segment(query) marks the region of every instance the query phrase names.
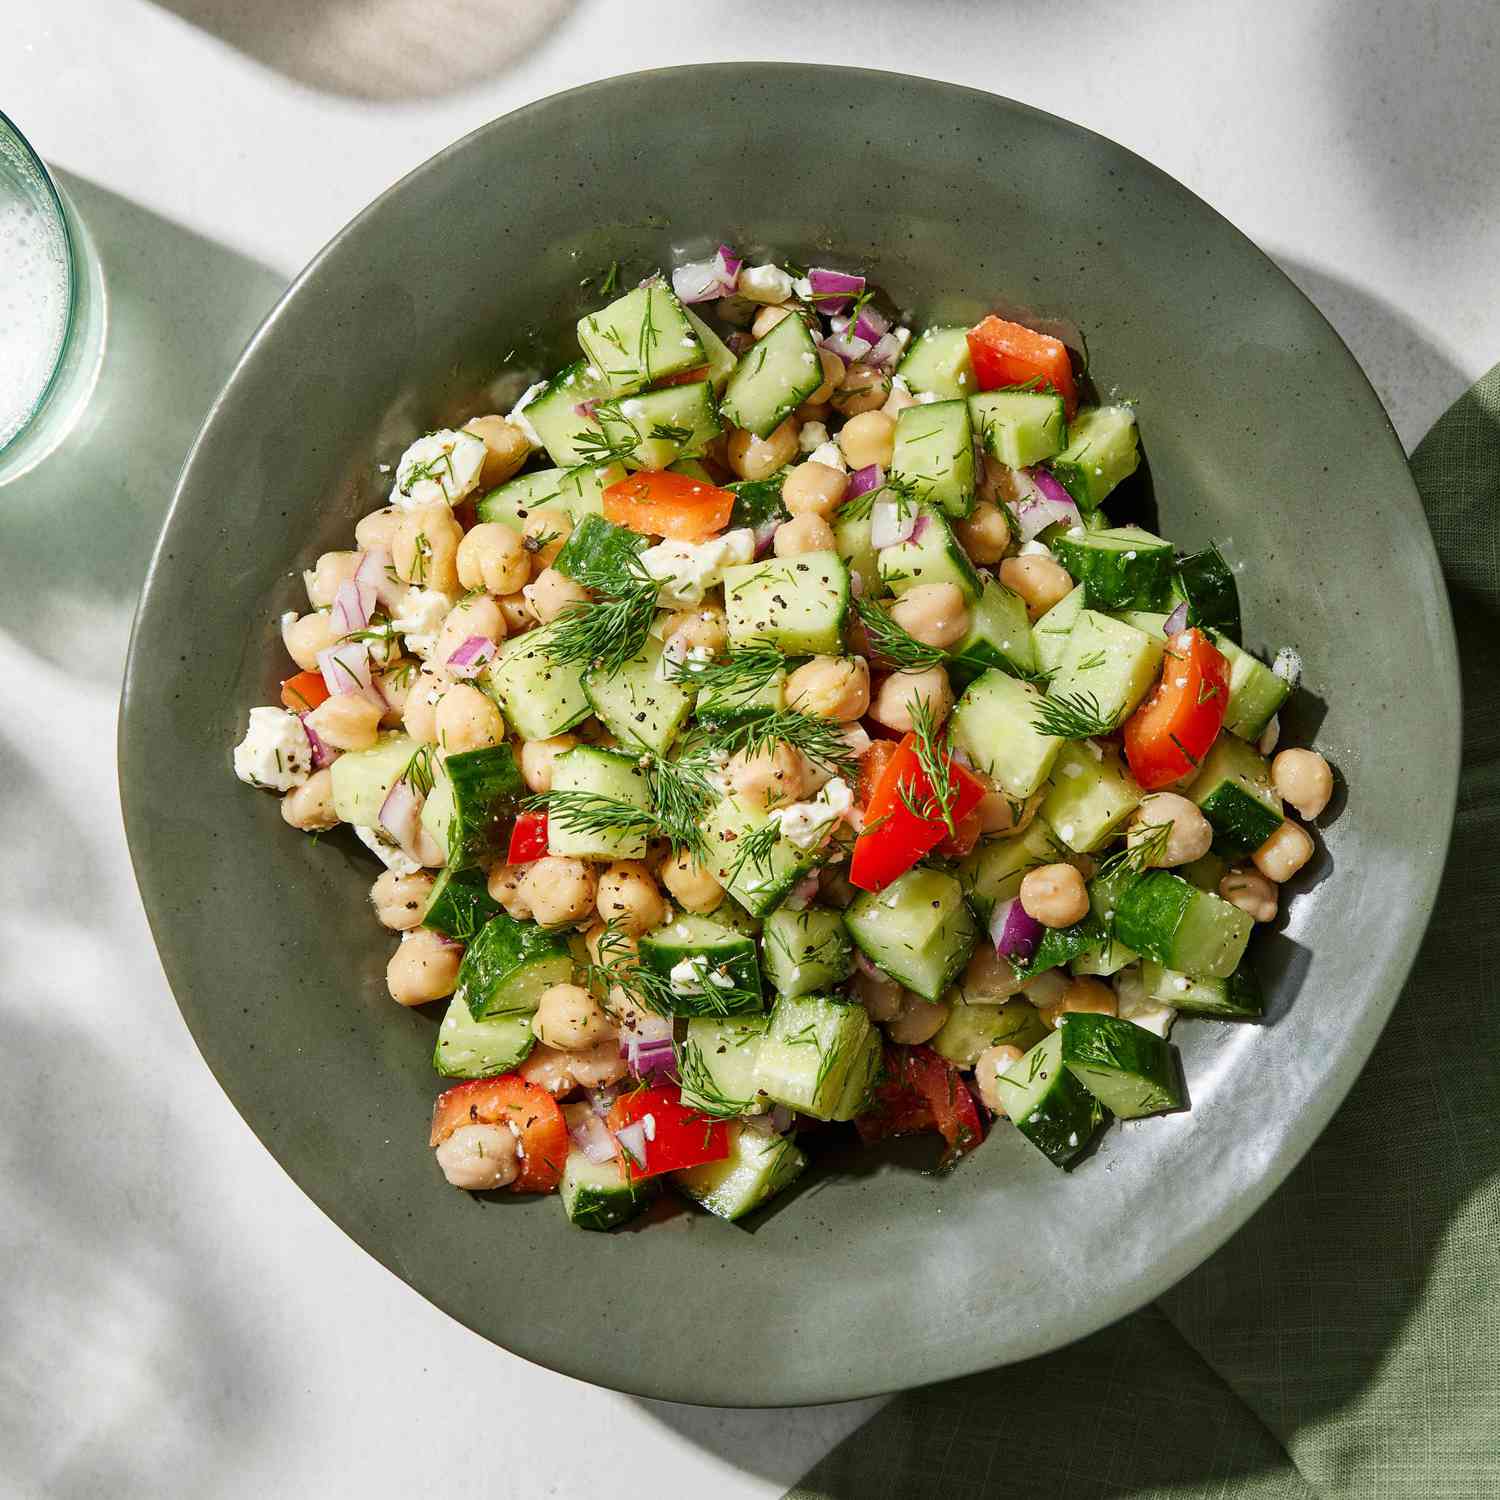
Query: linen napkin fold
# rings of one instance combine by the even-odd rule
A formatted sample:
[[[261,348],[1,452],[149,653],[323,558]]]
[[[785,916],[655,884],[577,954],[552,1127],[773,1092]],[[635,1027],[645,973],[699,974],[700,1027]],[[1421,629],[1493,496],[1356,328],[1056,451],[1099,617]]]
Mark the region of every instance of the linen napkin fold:
[[[1285,1500],[1316,1495],[1382,1500],[1489,1500],[1500,1495],[1500,971],[1488,948],[1500,925],[1500,365],[1442,416],[1410,460],[1452,598],[1462,666],[1464,751],[1456,827],[1435,914],[1407,986],[1368,1064],[1335,1119],[1283,1186],[1228,1244],[1152,1306],[1068,1348],[1036,1360],[901,1395],[819,1462],[786,1500],[1090,1500],[1108,1496]]]

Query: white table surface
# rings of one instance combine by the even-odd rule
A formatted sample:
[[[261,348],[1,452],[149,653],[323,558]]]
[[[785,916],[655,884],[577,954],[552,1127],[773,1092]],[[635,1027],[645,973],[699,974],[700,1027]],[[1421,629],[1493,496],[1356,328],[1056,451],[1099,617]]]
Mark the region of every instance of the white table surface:
[[[789,1412],[709,1411],[630,1400],[525,1365],[453,1323],[357,1249],[298,1192],[239,1120],[198,1057],[168,993],[140,909],[120,829],[112,748],[117,690],[135,587],[178,460],[233,353],[284,282],[366,201],[450,140],[509,108],[593,78],[655,65],[740,58],[825,60],[912,71],[1009,94],[1109,134],[1187,183],[1267,249],[1326,312],[1364,364],[1407,445],[1499,355],[1500,9],[1483,3],[1305,0],[1255,5],[1181,0],[1032,4],[977,0],[867,0],[847,7],[586,0],[7,0],[0,53],[0,102],[71,185],[106,249],[114,316],[105,397],[137,433],[111,455],[65,448],[48,472],[0,493],[6,605],[0,613],[0,768],[8,827],[0,862],[0,1494],[22,1496],[409,1496],[467,1491],[508,1496],[773,1497],[879,1403]],[[102,577],[71,567],[67,533],[71,524],[105,525],[119,540],[119,566]],[[1357,525],[1359,501],[1330,478],[1330,522]]]

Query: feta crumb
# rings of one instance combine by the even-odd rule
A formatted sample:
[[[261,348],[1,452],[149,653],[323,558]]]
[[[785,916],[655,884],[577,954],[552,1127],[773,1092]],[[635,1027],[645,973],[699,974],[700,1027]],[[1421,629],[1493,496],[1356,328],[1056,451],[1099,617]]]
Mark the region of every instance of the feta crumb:
[[[421,866],[407,855],[383,828],[355,825],[353,830],[357,838],[380,859],[388,869],[400,875],[414,874],[420,872]],[[412,934],[403,932],[403,941]]]
[[[844,473],[848,472],[842,452],[836,442],[826,441],[809,453],[809,461],[820,463]]]
[[[1257,749],[1262,756],[1269,757],[1276,748],[1279,741],[1279,716],[1273,715],[1257,743]]]
[[[245,738],[233,749],[233,766],[236,777],[259,788],[284,792],[307,783],[312,773],[312,750],[307,734],[299,718],[283,708],[266,706],[251,708]]]
[[[780,825],[782,837],[799,849],[810,850],[823,842],[838,822],[844,819],[853,806],[853,791],[842,778],[833,778],[819,792],[815,799],[789,805],[770,814]]]
[[[390,623],[391,630],[403,636],[409,651],[425,660],[435,648],[439,632],[454,603],[451,597],[441,591],[414,587],[401,599],[397,613]]]
[[[1019,549],[1019,555],[1026,556],[1044,556],[1048,558],[1054,558],[1054,554],[1048,546],[1036,539],[1023,544]]]
[[[721,582],[728,567],[753,561],[755,545],[754,532],[748,528],[740,528],[702,543],[668,540],[644,550],[640,555],[647,574],[659,583],[658,601],[669,607],[684,607],[701,603],[708,589]]]
[[[517,401],[506,419],[521,431],[533,449],[539,449],[544,446],[539,435],[529,419],[523,415],[525,409],[535,401],[547,388],[547,382],[539,381],[530,386]]]
[[[409,510],[428,504],[443,502],[451,505],[462,499],[478,484],[487,450],[483,440],[471,433],[443,429],[427,434],[409,446],[397,464],[395,482],[390,494],[390,503],[400,509]]]
[[[644,1136],[647,1141],[653,1141],[656,1136],[656,1123],[654,1114],[648,1112],[641,1117]]]
[[[803,425],[799,433],[799,444],[802,452],[811,455],[821,446],[830,442],[828,430],[825,423],[810,421]]]

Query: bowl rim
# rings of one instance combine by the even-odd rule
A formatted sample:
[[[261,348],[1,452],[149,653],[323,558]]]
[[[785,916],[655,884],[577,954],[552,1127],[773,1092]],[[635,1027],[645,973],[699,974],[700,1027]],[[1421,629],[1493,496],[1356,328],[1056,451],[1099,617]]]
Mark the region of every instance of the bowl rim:
[[[544,96],[484,122],[403,174],[333,235],[288,285],[251,336],[204,417],[182,467],[151,556],[130,631],[117,720],[117,772],[123,819],[135,879],[164,972],[176,1001],[175,963],[153,895],[156,884],[143,866],[136,829],[141,814],[131,792],[128,757],[137,682],[147,675],[138,648],[142,625],[169,557],[168,546],[209,432],[272,329],[288,315],[330,256],[411,183],[440,169],[473,143],[531,112],[608,90],[626,81],[708,74],[744,80],[802,75],[858,81],[866,87],[894,81],[1003,106],[1077,134],[1101,149],[1120,154],[1210,217],[1273,273],[1275,279],[1324,326],[1344,368],[1382,419],[1390,452],[1404,480],[1404,499],[1418,521],[1420,565],[1440,618],[1438,656],[1426,665],[1451,726],[1428,773],[1443,820],[1413,904],[1424,932],[1435,908],[1457,809],[1462,742],[1460,674],[1451,603],[1423,506],[1394,426],[1363,368],[1317,305],[1263,249],[1202,197],[1144,157],[1102,133],[1002,94],[916,75],[819,63],[749,61],[686,64],[614,74]],[[1325,1128],[1368,1061],[1414,966],[1419,942],[1388,964],[1385,996],[1372,995],[1351,1026],[1345,1047],[1275,1149],[1260,1162],[1251,1185],[1212,1214],[1199,1236],[1184,1240],[1133,1285],[1089,1304],[1060,1330],[1000,1362],[1007,1365],[1065,1347],[1133,1314],[1195,1270],[1234,1235],[1285,1181]],[[1000,1367],[990,1360],[966,1360],[924,1380],[901,1382],[887,1373],[839,1380],[822,1392],[782,1398],[754,1393],[719,1400],[688,1382],[629,1385],[601,1380],[590,1371],[588,1356],[574,1357],[566,1348],[524,1353],[502,1343],[506,1352],[562,1375],[634,1396],[731,1409],[838,1403],[914,1389]],[[227,1084],[209,1067],[232,1106],[283,1172],[305,1191],[297,1173],[265,1142]],[[319,1210],[366,1253],[406,1280],[404,1274],[359,1240],[308,1191]],[[468,1327],[441,1295],[412,1286],[418,1295]],[[203,1056],[195,1029],[178,1001],[184,1022]]]

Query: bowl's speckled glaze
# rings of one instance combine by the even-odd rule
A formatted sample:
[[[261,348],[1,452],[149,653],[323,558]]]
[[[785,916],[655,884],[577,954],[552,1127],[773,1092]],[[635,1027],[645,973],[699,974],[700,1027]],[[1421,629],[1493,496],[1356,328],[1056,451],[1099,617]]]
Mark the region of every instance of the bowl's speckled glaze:
[[[407,177],[344,231],[297,281],[257,335],[215,406],[188,462],[145,589],[127,673],[120,738],[122,792],[136,871],[167,972],[199,1047],[238,1109],[290,1174],[355,1240],[443,1309],[508,1349],[574,1376],[657,1398],[734,1405],[822,1402],[931,1381],[1045,1352],[1127,1313],[1193,1268],[1280,1183],[1345,1094],[1394,1002],[1427,919],[1451,824],[1458,750],[1456,669],[1447,603],[1417,498],[1390,424],[1354,361],[1321,316],[1259,251],[1187,190],[1113,143],[1013,102],[933,82],[796,65],[741,65],[629,75],[547,100],[488,125]],[[921,320],[968,320],[996,306],[1071,319],[1086,331],[1098,388],[1136,400],[1150,469],[1116,513],[1154,519],[1183,546],[1219,539],[1239,565],[1249,646],[1297,645],[1306,685],[1284,722],[1288,741],[1317,740],[1343,781],[1317,857],[1280,927],[1255,947],[1271,1000],[1266,1025],[1178,1023],[1191,1111],[1110,1130],[1093,1157],[1065,1176],[1006,1127],[946,1179],[920,1174],[913,1151],[828,1162],[746,1228],[691,1214],[608,1237],[572,1230],[554,1201],[494,1201],[449,1190],[426,1151],[435,1016],[393,1007],[382,980],[390,944],[365,905],[372,862],[346,837],[300,838],[229,770],[248,706],[276,700],[279,612],[300,602],[300,567],[347,539],[390,482],[380,472],[420,430],[487,408],[564,355],[574,317],[598,301],[580,283],[618,258],[632,277],[720,239],[804,261],[862,267]]]

